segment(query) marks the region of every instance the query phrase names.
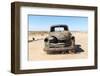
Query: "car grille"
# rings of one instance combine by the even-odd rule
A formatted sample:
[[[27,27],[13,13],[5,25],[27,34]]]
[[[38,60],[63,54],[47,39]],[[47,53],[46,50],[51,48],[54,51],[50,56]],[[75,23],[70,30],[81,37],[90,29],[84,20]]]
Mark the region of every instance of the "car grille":
[[[71,40],[60,40],[54,41],[56,40],[50,40],[51,45],[50,43],[51,47],[56,47],[54,46],[58,47],[63,46],[64,47],[72,45],[71,44]]]
[[[48,42],[53,43],[58,43],[58,40],[51,40]]]
[[[58,40],[58,43],[66,43],[66,40]]]

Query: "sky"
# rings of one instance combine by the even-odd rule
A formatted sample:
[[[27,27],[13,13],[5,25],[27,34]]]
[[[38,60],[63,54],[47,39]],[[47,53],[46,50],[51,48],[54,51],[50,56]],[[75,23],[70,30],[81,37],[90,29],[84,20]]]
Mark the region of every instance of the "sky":
[[[48,15],[50,16],[44,15],[28,15],[28,21],[29,31],[50,31],[50,26],[58,24],[61,24],[68,25],[70,31],[84,31],[85,32],[86,31],[87,33],[88,29],[88,17],[84,17],[74,16],[52,16]]]

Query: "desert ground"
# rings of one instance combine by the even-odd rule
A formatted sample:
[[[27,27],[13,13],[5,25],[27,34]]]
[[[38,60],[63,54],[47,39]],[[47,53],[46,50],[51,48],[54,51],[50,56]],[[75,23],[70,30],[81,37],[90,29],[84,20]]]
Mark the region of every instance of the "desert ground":
[[[62,54],[48,54],[43,50],[44,46],[44,38],[48,36],[48,33],[44,32],[46,33],[43,32],[42,34],[42,32],[38,33],[34,32],[36,33],[32,32],[29,32],[29,34],[28,45],[29,43],[28,47],[29,45],[28,52],[29,56],[28,54],[29,57],[27,58],[31,61],[37,60],[35,61],[40,60],[38,61],[43,60],[55,60],[70,59],[83,59],[88,57],[88,42],[87,44],[88,40],[88,33],[86,32],[72,32],[72,35],[75,36],[75,42],[76,46],[80,49],[77,50],[77,53],[73,53],[69,54],[68,53]],[[33,41],[32,39],[34,36],[35,40]]]

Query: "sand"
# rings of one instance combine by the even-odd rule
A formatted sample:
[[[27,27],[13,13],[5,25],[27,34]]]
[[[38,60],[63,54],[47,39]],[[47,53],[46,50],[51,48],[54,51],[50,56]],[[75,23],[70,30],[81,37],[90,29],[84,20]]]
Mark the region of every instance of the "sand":
[[[43,50],[44,46],[44,38],[48,36],[48,34],[41,34],[43,35],[38,34],[32,35],[34,34],[29,34],[29,41],[28,39],[29,43],[28,41],[29,44],[28,55],[29,53],[28,57],[29,55],[28,59],[31,61],[38,61],[39,59],[39,61],[43,60],[41,61],[46,60],[55,60],[70,59],[84,59],[88,57],[88,42],[87,44],[88,40],[88,33],[86,32],[72,32],[72,35],[75,36],[75,40],[76,46],[80,45],[80,49],[77,51],[80,51],[74,54],[67,54],[69,53],[63,54],[48,54]],[[32,41],[32,39],[34,36],[36,40],[34,41]]]

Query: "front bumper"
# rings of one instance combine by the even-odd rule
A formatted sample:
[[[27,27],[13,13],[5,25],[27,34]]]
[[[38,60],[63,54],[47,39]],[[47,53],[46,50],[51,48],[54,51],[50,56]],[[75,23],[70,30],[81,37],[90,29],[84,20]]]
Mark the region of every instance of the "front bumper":
[[[75,49],[74,45],[73,48],[71,45],[70,47],[58,48],[44,48],[44,51],[50,51],[48,52],[57,51],[66,51],[71,50],[75,50]]]

